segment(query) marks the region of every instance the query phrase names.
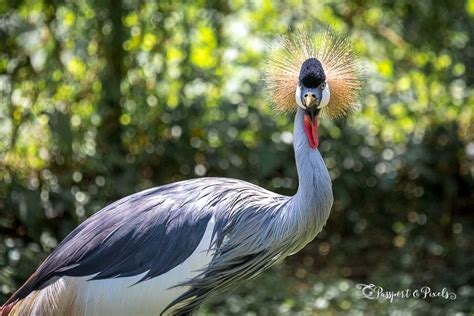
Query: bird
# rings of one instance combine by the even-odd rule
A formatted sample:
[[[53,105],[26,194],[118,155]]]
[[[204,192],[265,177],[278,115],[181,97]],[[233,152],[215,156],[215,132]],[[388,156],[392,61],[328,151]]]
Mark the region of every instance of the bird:
[[[327,222],[334,199],[330,175],[319,150],[318,117],[330,119],[345,116],[358,107],[358,99],[362,84],[358,59],[349,40],[329,31],[311,36],[302,31],[278,39],[273,53],[266,57],[263,74],[266,94],[278,113],[294,114],[293,146],[298,180],[297,192],[291,196],[280,195],[243,180],[215,177],[204,177],[167,184],[136,193],[112,203],[85,220],[61,242],[17,291],[0,307],[0,315],[185,315],[194,314],[206,299],[229,291],[298,251],[315,238]]]

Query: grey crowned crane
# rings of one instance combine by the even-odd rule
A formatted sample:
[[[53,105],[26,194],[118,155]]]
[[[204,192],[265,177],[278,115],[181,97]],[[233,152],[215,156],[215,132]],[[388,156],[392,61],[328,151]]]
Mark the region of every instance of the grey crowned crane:
[[[268,93],[279,112],[296,111],[294,122],[294,149],[299,185],[295,196],[283,196],[244,181],[225,178],[200,178],[164,185],[128,196],[107,206],[83,222],[64,239],[31,276],[7,301],[0,309],[0,315],[134,315],[189,314],[197,310],[204,300],[210,296],[230,289],[267,269],[287,256],[295,253],[316,237],[327,221],[333,201],[331,179],[318,148],[318,116],[335,117],[345,115],[355,107],[361,83],[358,68],[349,42],[325,32],[317,41],[301,33],[281,40],[282,48],[267,62],[265,77]]]

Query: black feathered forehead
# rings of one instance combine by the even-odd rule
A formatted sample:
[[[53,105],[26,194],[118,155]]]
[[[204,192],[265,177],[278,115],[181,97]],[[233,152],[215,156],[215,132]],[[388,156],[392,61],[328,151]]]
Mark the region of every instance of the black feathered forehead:
[[[299,78],[300,83],[309,88],[315,88],[319,86],[323,82],[327,79],[326,78],[321,62],[315,58],[309,58],[303,62],[302,66],[300,71]]]

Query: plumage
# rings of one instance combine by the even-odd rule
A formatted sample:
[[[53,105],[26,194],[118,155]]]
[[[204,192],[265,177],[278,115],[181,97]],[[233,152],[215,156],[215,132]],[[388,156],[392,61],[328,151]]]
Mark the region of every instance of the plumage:
[[[295,117],[295,150],[302,152],[296,158],[298,168],[312,171],[299,174],[300,185],[297,194],[291,197],[279,195],[244,181],[224,178],[202,178],[175,183],[147,190],[127,197],[109,205],[78,226],[52,253],[25,284],[6,303],[20,301],[17,308],[22,307],[21,300],[45,291],[58,292],[56,288],[68,286],[72,292],[78,292],[87,282],[127,279],[128,283],[122,281],[123,291],[153,280],[177,267],[195,251],[211,219],[215,222],[210,243],[204,247],[211,255],[211,261],[195,274],[194,278],[178,280],[173,286],[184,286],[187,290],[168,303],[171,311],[183,313],[195,311],[203,300],[214,293],[230,289],[243,280],[254,276],[290,254],[296,252],[315,237],[326,222],[332,203],[332,193],[329,175],[319,152],[312,150],[305,143],[301,111]],[[49,316],[62,309],[46,300],[26,304],[29,309],[46,310],[38,307],[46,304]],[[72,309],[90,311],[80,299],[68,303]],[[147,303],[156,301],[156,292],[149,291]],[[94,297],[88,297],[88,306],[99,304]],[[129,306],[129,311],[134,311],[137,306]],[[94,308],[103,312],[103,305]],[[120,297],[115,301],[120,305]]]

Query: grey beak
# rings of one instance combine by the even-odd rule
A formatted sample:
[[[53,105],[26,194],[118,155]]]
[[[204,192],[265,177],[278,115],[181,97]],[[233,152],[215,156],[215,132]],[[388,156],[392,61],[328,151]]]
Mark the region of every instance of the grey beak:
[[[302,88],[301,95],[301,100],[303,105],[308,108],[313,107],[313,106],[318,107],[321,101],[322,95],[321,89],[319,87],[317,88],[307,88],[303,86]]]

